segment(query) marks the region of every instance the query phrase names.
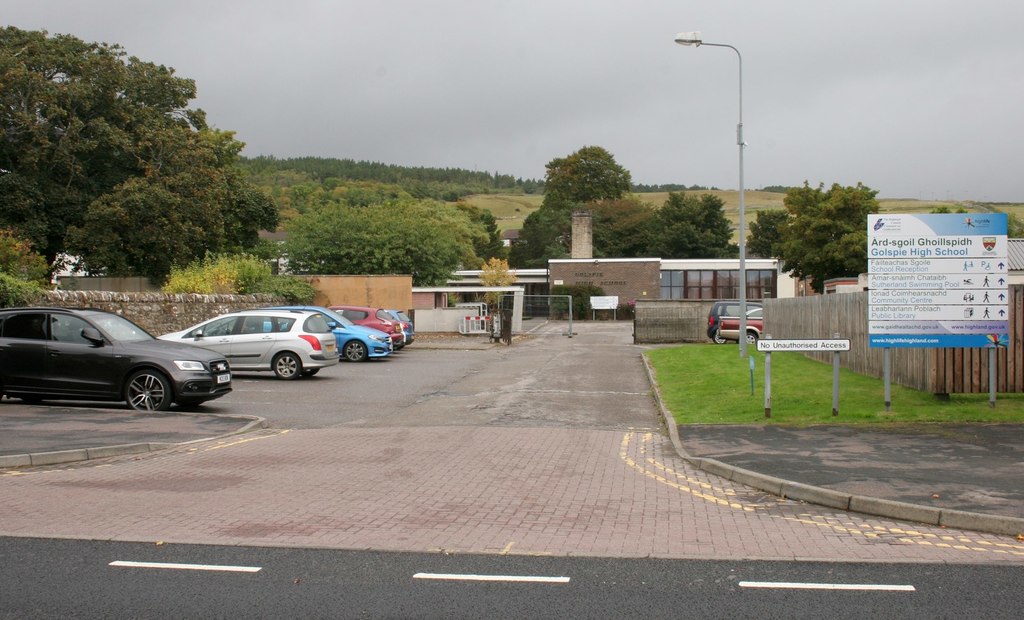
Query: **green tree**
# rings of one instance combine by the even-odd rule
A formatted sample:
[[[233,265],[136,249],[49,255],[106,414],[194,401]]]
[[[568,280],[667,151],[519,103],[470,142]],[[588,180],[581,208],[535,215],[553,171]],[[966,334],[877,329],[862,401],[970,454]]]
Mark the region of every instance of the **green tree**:
[[[532,212],[525,218],[518,241],[514,242],[510,250],[510,262],[513,266],[521,268],[546,268],[548,260],[552,258],[565,258],[569,256],[569,247],[571,231],[571,211],[563,206],[543,206]]]
[[[51,263],[63,249],[66,226],[80,224],[90,202],[129,178],[140,174],[138,132],[153,126],[203,127],[205,123],[203,113],[186,109],[187,102],[196,96],[193,81],[174,77],[173,70],[128,58],[119,46],[84,42],[68,35],[47,36],[47,32],[31,32],[9,27],[0,30],[0,127],[5,128],[0,147],[0,200],[6,207],[0,214],[3,224],[20,229]]]
[[[867,270],[867,216],[878,212],[877,191],[860,184],[844,187],[836,183],[826,192],[821,185],[813,189],[805,182],[804,186],[787,192],[784,202],[790,218],[782,228],[780,243],[776,246],[785,271],[790,272],[797,278],[812,278],[811,284],[815,291],[822,292],[826,279],[859,275]]]
[[[49,266],[45,259],[33,250],[27,241],[16,236],[12,230],[0,229],[0,272],[20,280],[40,285],[46,284]]]
[[[433,286],[444,284],[468,257],[473,260],[472,235],[483,233],[462,212],[452,206],[432,203],[387,204],[359,207],[331,204],[316,208],[292,220],[288,225],[289,238],[285,245],[290,268],[297,273],[327,274],[412,274],[414,286]]]
[[[460,201],[456,206],[466,212],[469,217],[480,225],[485,232],[485,237],[474,243],[474,249],[476,256],[485,261],[492,258],[504,260],[508,255],[508,250],[503,244],[497,224],[497,220],[489,210],[479,208]]]
[[[604,200],[587,205],[593,216],[593,234],[594,256],[604,258],[632,258],[649,256],[652,238],[655,233],[657,215],[650,205],[632,197],[615,200]]]
[[[551,160],[546,166],[545,195],[541,208],[533,212],[525,219],[518,241],[514,244],[510,253],[510,262],[517,267],[539,268],[547,266],[548,259],[567,257],[571,237],[571,214],[574,209],[596,201],[621,199],[631,190],[631,174],[615,162],[614,157],[602,147],[586,146],[568,156]]]
[[[203,256],[205,251],[244,247],[257,241],[253,226],[276,225],[276,211],[269,200],[253,192],[239,171],[232,170],[242,145],[228,132],[208,131],[204,112],[187,108],[196,93],[194,81],[176,77],[173,69],[129,57],[120,46],[85,42],[68,35],[56,35],[8,27],[0,30],[0,200],[0,225],[18,229],[51,264],[65,249],[80,255],[84,268],[119,275],[146,275],[159,279],[175,261]],[[185,251],[175,248],[170,259],[160,254],[144,254],[138,247],[167,251],[167,240],[147,237],[177,235],[179,226]],[[157,198],[156,211],[149,220],[140,215],[148,198]],[[132,217],[119,223],[116,218],[124,213]],[[68,243],[69,231],[74,231],[75,243]],[[102,226],[119,224],[113,231]]]
[[[748,256],[764,258],[776,258],[779,252],[776,246],[780,243],[782,230],[789,218],[789,213],[784,209],[767,209],[756,213],[755,221],[750,224],[750,234],[748,238],[746,248]]]
[[[699,198],[691,194],[673,192],[657,214],[657,226],[651,246],[651,255],[672,258],[729,258],[738,255],[738,245],[731,243],[732,231],[731,225],[724,213],[724,203],[721,198],[710,194],[703,194]]]
[[[161,283],[175,265],[185,265],[209,253],[246,251],[257,246],[259,229],[275,229],[278,213],[269,198],[242,180],[238,171],[231,166],[242,145],[230,133],[205,130],[198,132],[169,128],[154,133],[151,144],[161,144],[160,156],[148,161],[145,176],[131,178],[92,202],[80,225],[69,226],[66,237],[68,251],[80,257],[79,265],[88,271],[117,276],[142,275]]]
[[[595,201],[621,198],[631,191],[631,174],[617,163],[612,155],[600,146],[585,146],[566,157],[552,159],[546,166],[545,193],[545,202],[550,198],[563,202],[583,204]]]

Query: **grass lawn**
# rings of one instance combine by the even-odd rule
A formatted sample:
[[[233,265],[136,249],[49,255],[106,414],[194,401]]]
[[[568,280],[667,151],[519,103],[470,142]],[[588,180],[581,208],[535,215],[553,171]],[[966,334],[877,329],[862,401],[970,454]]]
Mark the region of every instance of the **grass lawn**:
[[[1024,394],[997,394],[996,408],[989,407],[988,394],[955,394],[945,401],[930,394],[892,384],[891,411],[885,412],[883,381],[844,370],[840,371],[839,416],[832,416],[832,366],[809,359],[798,353],[772,353],[771,418],[764,418],[764,355],[748,347],[748,354],[755,362],[753,395],[751,391],[750,360],[739,358],[737,345],[716,345],[708,343],[655,349],[646,353],[654,371],[663,402],[679,424],[772,424],[802,426],[817,424],[986,423],[1024,423]]]

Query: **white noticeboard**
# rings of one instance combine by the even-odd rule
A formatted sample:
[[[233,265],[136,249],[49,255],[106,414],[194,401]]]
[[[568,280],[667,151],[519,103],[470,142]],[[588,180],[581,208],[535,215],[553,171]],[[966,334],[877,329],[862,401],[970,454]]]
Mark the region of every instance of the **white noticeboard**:
[[[870,346],[919,348],[1007,346],[1009,329],[1007,242],[1008,216],[1003,213],[925,215],[879,214],[868,218],[868,325]]]
[[[616,310],[618,307],[618,296],[590,296],[590,305],[593,310]]]

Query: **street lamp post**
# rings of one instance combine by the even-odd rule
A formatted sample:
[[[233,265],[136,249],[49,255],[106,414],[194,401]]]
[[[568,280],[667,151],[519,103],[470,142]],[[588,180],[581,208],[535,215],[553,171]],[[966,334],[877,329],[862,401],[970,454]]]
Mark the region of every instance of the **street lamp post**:
[[[704,42],[700,32],[682,32],[676,35],[675,42],[681,45],[698,47],[703,45],[728,48],[733,50],[737,55],[739,63],[739,120],[736,131],[739,154],[739,273],[740,322],[739,353],[741,358],[746,357],[747,351],[746,329],[747,321],[746,260],[744,174],[744,153],[745,143],[743,137],[742,102],[742,57],[738,49],[732,45],[711,43]]]

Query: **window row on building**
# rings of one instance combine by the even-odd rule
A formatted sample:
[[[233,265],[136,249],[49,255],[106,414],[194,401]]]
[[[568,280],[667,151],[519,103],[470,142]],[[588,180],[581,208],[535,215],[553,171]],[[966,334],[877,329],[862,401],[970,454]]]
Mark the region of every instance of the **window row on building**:
[[[736,269],[674,269],[660,271],[660,299],[739,299],[740,270]],[[751,299],[769,298],[777,296],[778,285],[777,280],[777,269],[746,269],[746,298]]]

